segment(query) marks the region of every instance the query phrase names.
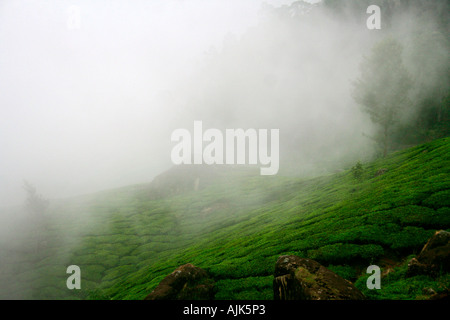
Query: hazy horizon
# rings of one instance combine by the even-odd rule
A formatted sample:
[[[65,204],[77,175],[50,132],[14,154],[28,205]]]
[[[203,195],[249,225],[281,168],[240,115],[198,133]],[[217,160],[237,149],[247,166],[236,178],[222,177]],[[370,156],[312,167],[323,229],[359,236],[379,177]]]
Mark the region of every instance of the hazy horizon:
[[[231,33],[238,36],[257,23],[259,9],[263,3],[278,5],[294,2],[285,0],[224,2],[220,1],[174,1],[102,1],[93,3],[88,1],[3,1],[0,5],[0,64],[2,71],[0,75],[0,148],[1,152],[0,195],[0,206],[21,204],[25,196],[22,186],[24,179],[34,184],[40,193],[49,198],[60,198],[133,184],[149,182],[156,175],[170,167],[170,135],[165,142],[159,131],[166,128],[170,131],[177,128],[168,123],[161,101],[167,91],[189,77],[204,60],[205,54],[213,48],[219,51],[224,38]],[[69,29],[71,6],[77,6],[80,15],[79,28]]]

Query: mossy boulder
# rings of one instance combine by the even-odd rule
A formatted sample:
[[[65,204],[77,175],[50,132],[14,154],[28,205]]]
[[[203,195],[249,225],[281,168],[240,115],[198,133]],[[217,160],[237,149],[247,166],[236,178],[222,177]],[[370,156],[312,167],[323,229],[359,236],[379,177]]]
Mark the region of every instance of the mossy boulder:
[[[361,300],[365,298],[363,294],[350,282],[344,279],[315,261],[310,259],[301,258],[297,256],[289,255],[291,256],[280,256],[276,262],[273,285],[274,295],[274,300]]]
[[[411,259],[408,264],[407,276],[409,277],[417,275],[421,275],[438,276],[442,273],[448,273],[450,270],[450,233],[444,230],[440,230],[435,233],[427,242],[417,257]]]
[[[179,267],[166,277],[160,283],[144,300],[210,300],[214,298],[215,291],[214,290],[214,281],[210,279],[206,271],[191,264],[186,264]]]

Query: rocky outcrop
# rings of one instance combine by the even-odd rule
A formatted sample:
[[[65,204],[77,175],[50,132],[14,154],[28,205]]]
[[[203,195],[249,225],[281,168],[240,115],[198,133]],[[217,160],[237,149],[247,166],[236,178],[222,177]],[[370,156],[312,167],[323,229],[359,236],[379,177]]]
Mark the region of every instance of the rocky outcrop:
[[[450,232],[439,230],[430,238],[421,251],[418,256],[409,261],[406,275],[409,277],[417,275],[424,275],[437,276],[442,273],[448,273],[450,270]]]
[[[209,300],[214,298],[214,281],[210,279],[206,271],[191,264],[186,264],[179,267],[169,275],[161,281],[159,285],[144,299],[146,300]]]
[[[448,289],[442,292],[433,294],[429,299],[432,300],[450,300],[450,292]]]
[[[301,258],[297,256],[289,255],[291,256],[280,256],[276,262],[273,285],[274,295],[274,300],[361,300],[365,298],[363,294],[350,282],[344,279],[315,261],[310,259]]]

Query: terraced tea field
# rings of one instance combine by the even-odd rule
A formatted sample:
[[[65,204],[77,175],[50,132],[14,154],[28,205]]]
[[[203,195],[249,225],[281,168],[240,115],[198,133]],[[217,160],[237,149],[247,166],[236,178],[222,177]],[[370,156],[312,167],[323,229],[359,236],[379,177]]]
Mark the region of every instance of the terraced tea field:
[[[252,171],[239,169],[217,170],[206,186],[196,191],[192,188],[172,189],[179,183],[176,171],[171,177],[171,187],[156,189],[154,184],[138,185],[65,200],[53,201],[44,221],[13,226],[14,241],[0,242],[0,281],[3,288],[8,288],[6,298],[37,299],[142,299],[168,274],[181,264],[191,263],[208,271],[215,280],[217,288],[216,299],[273,299],[272,286],[274,264],[281,254],[294,254],[316,260],[352,282],[371,299],[423,299],[423,287],[431,287],[438,292],[449,286],[449,274],[443,274],[435,280],[424,275],[405,279],[406,261],[417,253],[436,230],[450,228],[450,139],[446,138],[395,153],[372,163],[363,163],[362,178],[356,180],[350,169],[339,173],[307,179],[278,176],[260,176]],[[382,291],[365,289],[366,267],[377,263],[387,275],[382,278]],[[68,290],[66,268],[71,264],[81,267],[82,290]]]

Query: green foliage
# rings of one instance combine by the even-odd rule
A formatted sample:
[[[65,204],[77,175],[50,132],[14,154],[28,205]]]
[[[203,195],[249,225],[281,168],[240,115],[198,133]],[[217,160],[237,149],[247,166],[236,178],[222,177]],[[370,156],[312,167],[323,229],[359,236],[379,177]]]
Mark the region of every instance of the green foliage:
[[[354,267],[347,265],[328,265],[328,269],[334,272],[341,277],[352,282],[354,282],[357,278],[357,272]]]
[[[49,248],[45,257],[31,253],[23,256],[21,264],[17,266],[12,291],[32,298],[77,299],[143,299],[166,276],[181,264],[190,263],[205,269],[217,282],[217,299],[273,299],[272,285],[274,265],[280,255],[293,254],[317,260],[350,281],[356,281],[370,298],[413,299],[419,296],[422,285],[432,285],[437,291],[438,285],[428,278],[416,278],[409,284],[404,279],[404,266],[382,280],[383,290],[366,292],[363,271],[370,264],[379,264],[386,255],[403,256],[416,253],[436,230],[450,228],[448,200],[450,139],[441,139],[428,144],[392,154],[385,158],[364,165],[364,179],[353,193],[354,177],[352,169],[339,174],[309,179],[278,177],[266,180],[259,176],[234,176],[238,183],[213,185],[195,193],[189,193],[149,200],[144,196],[148,190],[144,188],[118,193],[105,194],[90,201],[74,200],[66,208],[62,204],[55,210],[46,233]],[[71,264],[79,265],[82,273],[82,291],[75,293],[65,288],[65,268]],[[90,227],[73,238],[67,237],[77,224]],[[78,218],[84,211],[92,214],[88,224],[74,218],[73,208]],[[374,177],[379,168],[388,169],[382,176]],[[69,239],[69,246],[61,239]]]
[[[392,243],[391,248],[398,250],[406,249],[410,250],[413,249],[417,250],[421,249],[426,242],[428,238],[430,238],[433,234],[433,230],[425,230],[421,228],[409,226],[404,228],[401,232],[391,235]]]
[[[450,190],[444,190],[440,192],[438,192],[433,194],[422,202],[423,206],[430,207],[436,209],[447,207],[450,207]]]
[[[258,300],[256,299],[265,300],[269,300],[273,299],[273,276],[267,276],[263,277],[251,277],[229,280],[221,280],[216,283],[216,285],[218,292],[216,295],[216,299],[221,300]]]
[[[363,167],[360,161],[358,161],[351,169],[353,176],[356,180],[361,181],[364,173]]]
[[[365,284],[368,275],[360,273],[368,264],[383,262],[386,256],[400,257],[417,252],[436,229],[450,229],[450,160],[450,142],[448,138],[450,123],[448,10],[450,1],[392,0],[324,0],[324,7],[340,18],[355,19],[363,29],[367,18],[366,9],[372,3],[382,8],[382,28],[374,38],[381,39],[362,62],[360,77],[355,83],[354,98],[380,128],[373,138],[382,148],[385,158],[363,165],[359,162],[350,170],[339,174],[308,179],[289,177],[262,177],[239,171],[229,171],[219,183],[211,181],[205,189],[173,195],[167,190],[156,191],[147,185],[128,187],[70,200],[51,206],[31,185],[26,185],[28,208],[38,216],[48,215],[47,227],[28,230],[10,247],[0,247],[1,272],[7,275],[8,293],[27,299],[142,299],[168,274],[179,265],[190,262],[207,270],[217,282],[217,299],[272,299],[273,268],[279,255],[293,254],[318,260],[343,277],[352,281],[371,299],[414,299],[423,297],[423,287],[430,287],[439,292],[449,286],[448,274],[435,279],[421,276],[405,279],[406,262],[382,279],[382,290],[368,290]],[[71,264],[80,265],[82,272],[82,289],[78,293],[65,288],[65,268]],[[412,36],[402,37],[405,26],[396,24],[396,14],[415,10],[419,18],[413,27]],[[389,149],[443,137],[442,139],[386,156]],[[189,179],[180,181],[176,175],[169,182],[182,188],[190,184]],[[29,249],[29,243],[42,243],[41,251]],[[284,7],[285,17],[292,17],[290,7]],[[376,178],[375,173],[383,167],[388,170]],[[217,79],[222,79],[223,68],[217,68]],[[286,40],[277,36],[278,44]],[[413,119],[402,119],[405,113]],[[245,85],[232,87],[245,90]],[[360,183],[356,189],[354,179]]]
[[[362,274],[355,283],[355,285],[368,299],[379,300],[389,300],[393,299],[398,300],[420,300],[430,298],[424,292],[426,288],[431,288],[437,293],[447,290],[450,283],[450,275],[447,274],[434,278],[422,275],[406,278],[407,262],[414,256],[410,256],[405,259],[403,264],[397,267],[390,272],[381,277],[381,289],[375,289],[371,290],[366,287],[367,280],[370,274]],[[382,275],[384,270],[382,269]]]
[[[308,252],[308,257],[317,261],[323,264],[350,263],[359,263],[366,264],[376,260],[383,255],[384,251],[380,245],[372,245],[374,244],[363,245],[349,244],[337,243],[335,244],[323,246],[318,249],[310,250]]]

